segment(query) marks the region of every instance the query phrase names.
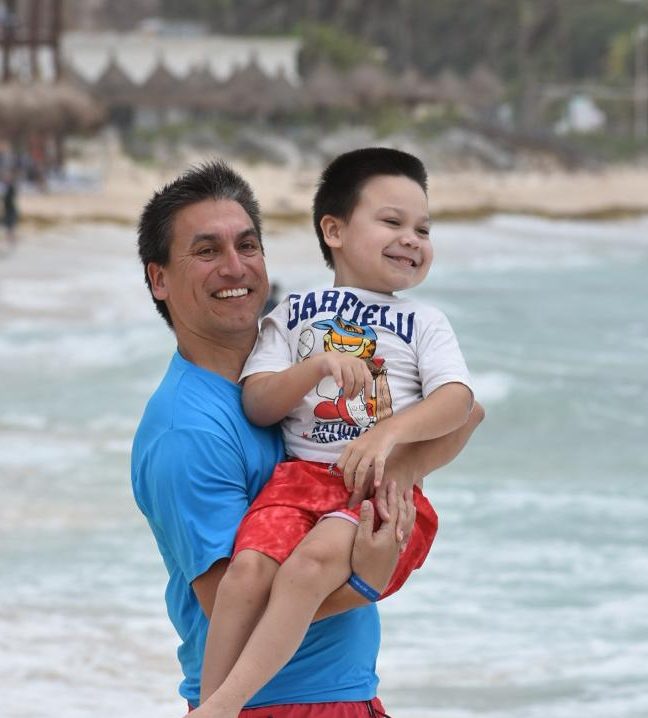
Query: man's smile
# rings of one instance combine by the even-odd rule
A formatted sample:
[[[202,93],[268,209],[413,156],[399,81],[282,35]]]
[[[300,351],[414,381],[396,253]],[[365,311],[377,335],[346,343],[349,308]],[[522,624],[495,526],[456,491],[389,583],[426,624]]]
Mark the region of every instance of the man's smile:
[[[240,287],[242,288],[238,288],[226,289],[220,290],[212,294],[213,297],[220,299],[235,297],[240,297],[245,296],[251,291],[247,288]]]

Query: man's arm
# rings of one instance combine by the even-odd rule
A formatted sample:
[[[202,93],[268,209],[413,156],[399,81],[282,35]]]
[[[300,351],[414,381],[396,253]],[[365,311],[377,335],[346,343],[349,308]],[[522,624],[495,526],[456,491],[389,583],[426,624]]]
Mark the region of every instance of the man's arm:
[[[336,463],[343,473],[345,484],[350,491],[357,486],[364,486],[367,475],[372,470],[375,487],[379,486],[382,480],[387,459],[394,448],[405,443],[409,445],[442,437],[462,427],[468,421],[473,403],[473,393],[464,383],[450,382],[439,387],[428,396],[396,414],[379,422],[369,431],[347,444]]]
[[[423,478],[435,470],[449,463],[456,458],[463,449],[474,431],[483,420],[485,416],[484,408],[475,401],[466,422],[453,432],[434,439],[395,447],[388,458],[385,467],[385,475],[391,480],[395,481],[402,492],[417,483],[421,483]],[[354,488],[348,507],[356,506],[365,496],[365,491],[362,486]],[[384,487],[379,487],[376,493],[378,511],[382,518],[386,509],[384,495]]]
[[[404,538],[404,530],[409,534],[414,524],[416,513],[411,490],[405,494],[399,490],[394,482],[387,482],[386,499],[389,517],[374,531],[374,508],[370,500],[363,501],[360,512],[360,520],[352,551],[351,564],[352,570],[371,586],[381,593],[387,587],[396,566]],[[347,583],[327,597],[316,613],[313,620],[318,620],[359,607],[367,605],[368,601]]]
[[[433,440],[396,448],[389,457],[385,470],[389,480],[383,481],[378,494],[376,504],[383,522],[377,533],[373,531],[373,508],[370,502],[363,502],[361,514],[361,526],[365,529],[358,531],[353,549],[352,564],[353,570],[367,582],[379,590],[387,585],[397,562],[401,543],[400,536],[408,537],[415,520],[415,513],[409,492],[414,484],[419,482],[431,472],[451,462],[461,451],[476,428],[486,416],[483,407],[475,401],[467,422],[454,432]],[[327,597],[317,613],[316,620],[366,605],[368,601],[346,584]],[[395,485],[398,502],[394,505],[394,498],[389,500],[387,490]],[[356,505],[363,497],[359,492],[351,497],[350,505]],[[403,497],[405,492],[410,496],[408,502]]]
[[[215,597],[218,586],[229,564],[229,559],[221,559],[213,564],[206,572],[196,578],[191,584],[200,605],[206,617],[211,620]]]

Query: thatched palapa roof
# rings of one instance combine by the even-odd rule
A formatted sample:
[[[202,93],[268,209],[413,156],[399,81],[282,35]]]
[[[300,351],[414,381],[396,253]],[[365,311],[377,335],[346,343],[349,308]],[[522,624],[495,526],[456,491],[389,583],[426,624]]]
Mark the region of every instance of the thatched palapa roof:
[[[315,110],[325,110],[337,108],[344,109],[354,109],[357,104],[354,94],[346,81],[327,63],[320,63],[306,79],[303,86],[303,95],[306,106]]]
[[[113,55],[107,65],[92,87],[92,92],[103,104],[110,105],[129,104],[136,100],[138,93],[138,88],[137,86],[119,64]]]
[[[160,57],[158,62],[151,73],[142,85],[138,88],[138,93],[140,100],[140,104],[160,108],[175,107],[178,103],[178,97],[181,93],[182,81],[168,69]]]
[[[33,132],[45,132],[66,134],[86,131],[97,128],[103,122],[103,114],[99,106],[90,95],[67,83],[61,82],[50,84],[39,82],[29,84],[13,82],[0,85],[0,132],[9,136]]]
[[[363,105],[376,106],[395,98],[394,80],[382,67],[372,63],[361,63],[353,68],[348,75],[347,80],[349,86],[359,103]]]

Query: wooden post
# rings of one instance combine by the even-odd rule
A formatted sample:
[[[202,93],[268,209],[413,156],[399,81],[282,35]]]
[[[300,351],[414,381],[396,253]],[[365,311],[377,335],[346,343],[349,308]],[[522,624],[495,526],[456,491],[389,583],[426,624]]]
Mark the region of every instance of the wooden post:
[[[644,139],[648,136],[648,55],[646,46],[648,38],[648,25],[642,24],[637,28],[635,44],[635,79],[634,94],[635,114],[634,133],[636,139]]]

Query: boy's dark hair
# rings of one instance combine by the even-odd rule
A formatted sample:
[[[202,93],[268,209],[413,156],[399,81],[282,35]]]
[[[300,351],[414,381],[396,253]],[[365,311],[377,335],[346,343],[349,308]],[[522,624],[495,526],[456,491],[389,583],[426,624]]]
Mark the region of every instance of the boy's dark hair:
[[[320,223],[323,217],[328,215],[348,221],[358,203],[361,191],[368,181],[374,177],[383,175],[404,176],[419,184],[427,196],[427,173],[421,161],[411,154],[390,148],[372,147],[352,151],[342,154],[332,161],[321,175],[313,205],[313,220],[322,253],[328,267],[334,268],[331,248],[325,242]]]
[[[148,264],[152,262],[164,266],[168,264],[175,217],[178,212],[189,205],[209,199],[220,200],[231,200],[239,203],[249,216],[261,243],[261,219],[259,205],[248,183],[223,161],[212,161],[190,169],[155,193],[143,210],[138,224],[138,246],[139,256],[143,265],[146,283],[152,296],[152,289],[147,270]],[[157,309],[170,328],[173,328],[171,317],[165,302],[152,297]]]

